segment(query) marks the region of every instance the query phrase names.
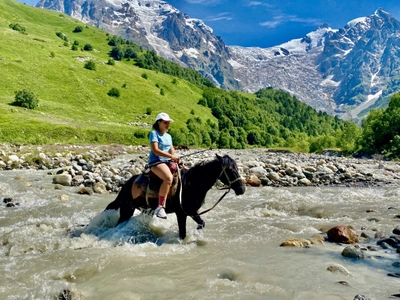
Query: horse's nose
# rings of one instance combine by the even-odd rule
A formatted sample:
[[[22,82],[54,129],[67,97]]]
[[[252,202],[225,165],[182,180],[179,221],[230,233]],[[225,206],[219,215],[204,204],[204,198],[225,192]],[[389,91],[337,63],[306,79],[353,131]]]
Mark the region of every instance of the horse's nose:
[[[246,187],[244,184],[242,184],[237,188],[235,190],[235,194],[237,195],[241,195],[245,193]]]

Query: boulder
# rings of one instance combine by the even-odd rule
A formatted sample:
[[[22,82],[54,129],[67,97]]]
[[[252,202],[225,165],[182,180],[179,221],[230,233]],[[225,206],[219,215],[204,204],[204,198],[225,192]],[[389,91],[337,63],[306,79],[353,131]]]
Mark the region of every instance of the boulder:
[[[339,273],[345,275],[350,275],[350,273],[344,266],[337,264],[335,265],[331,265],[327,267],[327,270],[334,273]]]
[[[255,187],[259,187],[261,185],[261,181],[256,175],[252,174],[251,176],[246,178],[246,183],[251,186]]]
[[[280,247],[304,247],[312,245],[310,241],[306,239],[296,238],[289,238],[280,244]]]
[[[269,172],[267,175],[268,178],[273,181],[277,181],[280,180],[280,175],[279,177],[278,173],[274,172]]]
[[[350,258],[363,259],[365,258],[365,256],[361,249],[356,247],[352,245],[353,246],[347,246],[342,252],[342,256]]]
[[[303,178],[298,181],[298,185],[307,186],[311,186],[312,182],[306,178]]]
[[[93,187],[94,192],[100,194],[108,194],[107,189],[105,185],[99,182],[96,182]]]
[[[65,186],[71,186],[72,180],[72,176],[68,174],[58,174],[53,177],[53,183],[55,184],[59,184]]]
[[[345,226],[338,226],[331,228],[327,233],[328,237],[332,242],[349,244],[353,244],[358,242],[359,240],[357,234],[352,231],[349,227]]]

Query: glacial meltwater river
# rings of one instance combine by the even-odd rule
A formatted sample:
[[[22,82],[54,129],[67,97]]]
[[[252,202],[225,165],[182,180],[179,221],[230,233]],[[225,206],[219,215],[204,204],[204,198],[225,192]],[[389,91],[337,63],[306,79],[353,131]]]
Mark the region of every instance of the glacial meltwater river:
[[[340,255],[345,245],[329,243],[304,248],[278,247],[287,238],[309,238],[336,225],[351,225],[359,235],[363,226],[367,232],[384,231],[388,236],[399,221],[394,217],[400,213],[400,188],[323,188],[309,187],[293,188],[249,187],[244,195],[238,197],[232,192],[212,211],[205,215],[206,229],[197,232],[195,223],[188,219],[188,237],[182,243],[179,239],[175,215],[169,215],[166,221],[137,213],[130,221],[117,227],[118,212],[101,212],[117,195],[77,195],[77,187],[66,187],[62,190],[56,190],[52,183],[53,176],[44,171],[15,170],[0,172],[0,199],[11,196],[20,206],[8,208],[2,202],[0,206],[0,299],[57,299],[60,292],[65,291],[74,299],[319,299],[352,299],[359,293],[373,299],[387,299],[391,294],[400,294],[400,278],[389,277],[387,273],[400,273],[392,264],[400,260],[400,256],[391,250],[369,251],[365,260],[353,260]],[[223,193],[214,189],[207,194],[205,208],[210,207]],[[340,264],[349,271],[350,275],[326,271],[331,264]],[[376,210],[372,214],[366,210]],[[338,282],[345,281],[347,286]]]

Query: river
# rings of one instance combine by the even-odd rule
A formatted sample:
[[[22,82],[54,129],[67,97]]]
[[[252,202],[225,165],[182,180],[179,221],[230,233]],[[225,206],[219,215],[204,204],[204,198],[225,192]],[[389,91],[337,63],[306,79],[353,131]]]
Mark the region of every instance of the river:
[[[390,251],[368,252],[368,258],[356,261],[340,255],[345,245],[328,243],[307,248],[278,247],[284,240],[291,237],[306,238],[337,225],[351,225],[359,235],[362,227],[372,232],[383,231],[389,235],[398,222],[393,216],[400,214],[400,188],[366,188],[310,187],[274,188],[270,187],[248,188],[244,195],[238,197],[232,192],[212,211],[205,215],[206,227],[203,231],[196,231],[196,224],[188,219],[188,236],[182,243],[179,238],[175,215],[169,215],[167,221],[136,213],[130,221],[115,227],[119,215],[115,212],[102,212],[106,205],[115,198],[115,194],[101,195],[77,195],[77,187],[66,187],[62,190],[53,189],[52,176],[45,171],[15,170],[0,172],[0,199],[11,196],[19,205],[11,208],[2,203],[0,207],[0,299],[56,299],[62,290],[74,299],[353,299],[358,293],[373,299],[383,299],[400,292],[400,280],[386,275],[400,271],[391,264],[399,260],[399,255]],[[207,196],[204,209],[209,207],[221,196],[222,191],[212,189]],[[326,267],[339,263],[349,271],[350,275],[329,272]],[[345,281],[346,286],[338,282]]]

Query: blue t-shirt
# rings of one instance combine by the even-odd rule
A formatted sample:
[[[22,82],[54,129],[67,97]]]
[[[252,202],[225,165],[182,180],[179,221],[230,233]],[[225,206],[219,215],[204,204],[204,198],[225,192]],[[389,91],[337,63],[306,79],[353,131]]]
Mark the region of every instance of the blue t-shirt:
[[[166,133],[162,134],[156,130],[152,130],[149,135],[150,145],[153,141],[158,143],[158,147],[161,151],[166,152],[168,153],[172,145],[172,138],[170,134]],[[155,155],[152,150],[150,150],[150,154],[149,156],[148,163],[151,163],[159,161],[165,162],[170,161],[170,158],[163,157]]]

